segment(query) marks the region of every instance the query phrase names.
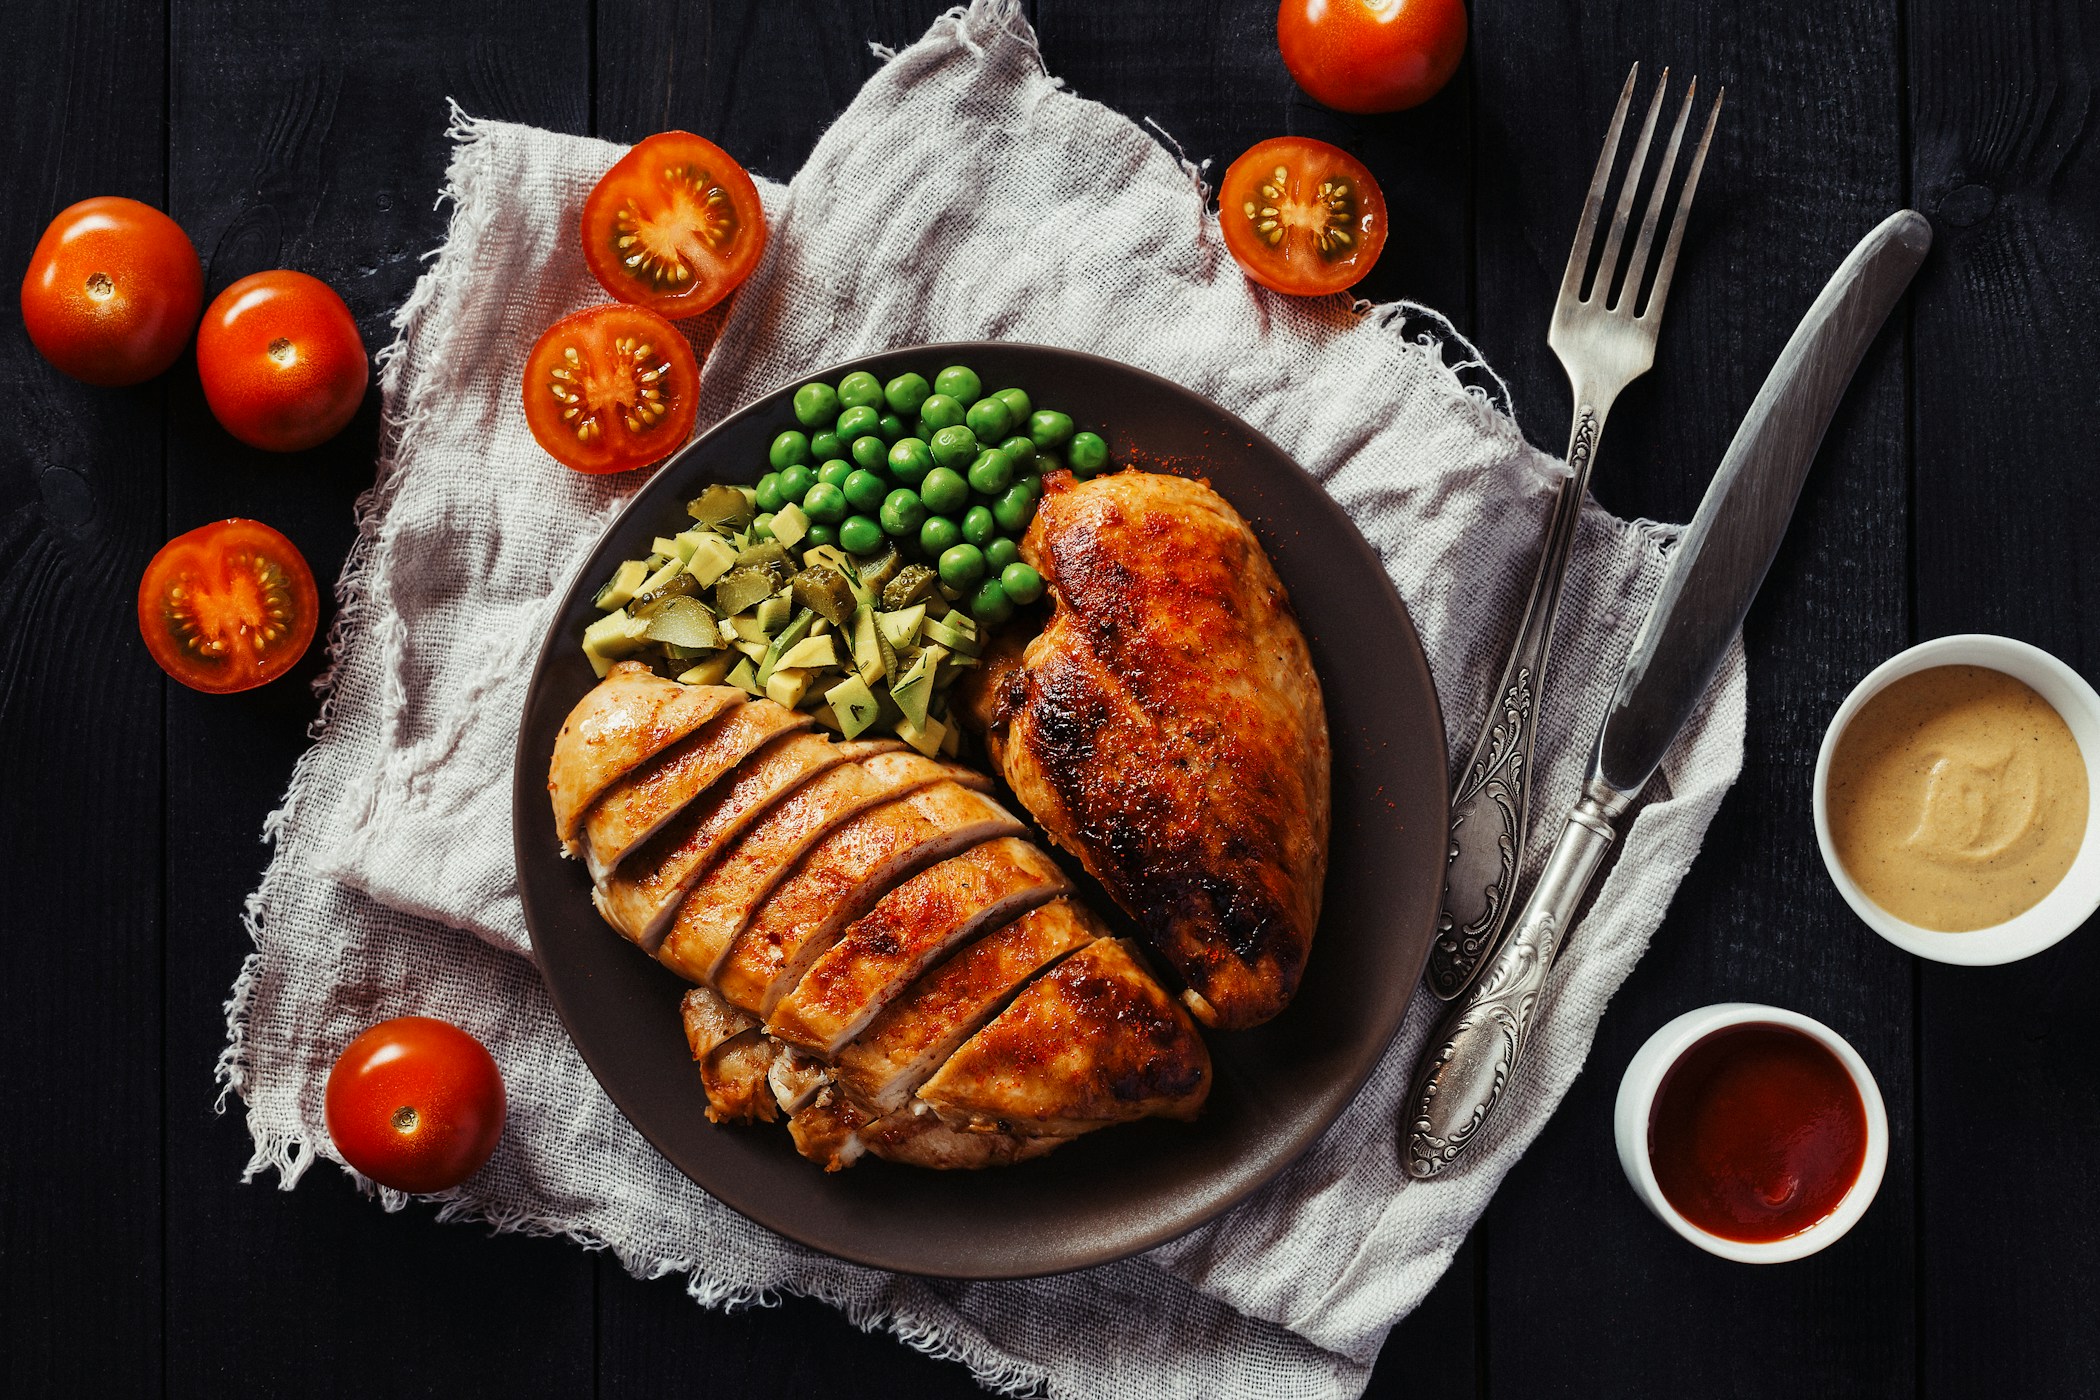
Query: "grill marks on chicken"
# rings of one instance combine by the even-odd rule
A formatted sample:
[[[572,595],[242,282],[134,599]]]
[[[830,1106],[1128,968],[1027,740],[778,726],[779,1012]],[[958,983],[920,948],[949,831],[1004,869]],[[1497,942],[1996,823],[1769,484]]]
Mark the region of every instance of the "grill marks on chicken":
[[[1041,634],[1024,645],[1008,636],[965,685],[965,709],[984,724],[992,756],[1016,794],[1057,844],[1077,855],[1187,982],[1186,1001],[1202,1021],[1227,1029],[1256,1025],[1279,1012],[1297,990],[1318,917],[1330,824],[1330,751],[1320,687],[1280,580],[1245,520],[1203,482],[1128,470],[1082,483],[1055,476],[1020,550],[1046,580],[1055,610]]]
[[[597,907],[621,932],[697,985],[680,1008],[712,1121],[788,1121],[799,1151],[836,1170],[867,1154],[926,1168],[982,1168],[1028,1160],[1083,1132],[1149,1113],[1191,1116],[1209,1090],[1209,1059],[1189,1017],[1127,952],[1063,972],[1107,937],[1097,918],[1069,896],[1069,881],[986,790],[988,778],[883,741],[843,743],[804,729],[806,717],[738,692],[706,714],[656,690],[655,677],[616,668],[563,728],[549,786],[592,870]],[[1023,1065],[1025,1045],[1057,1033],[1081,1039]],[[914,1092],[941,1083],[941,1101]]]

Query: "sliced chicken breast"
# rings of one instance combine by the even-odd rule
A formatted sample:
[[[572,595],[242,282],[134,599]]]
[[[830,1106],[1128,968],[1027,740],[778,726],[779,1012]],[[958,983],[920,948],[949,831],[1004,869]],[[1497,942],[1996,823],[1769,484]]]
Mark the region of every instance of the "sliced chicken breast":
[[[902,1164],[935,1169],[980,1169],[1010,1165],[1045,1154],[1070,1139],[1044,1136],[1029,1137],[954,1129],[921,1105],[877,1119],[841,1097],[820,1095],[812,1104],[791,1116],[788,1128],[800,1153],[831,1171],[843,1170],[868,1153]]]
[[[733,945],[716,978],[717,989],[733,1004],[764,1015],[802,978],[811,962],[833,944],[841,930],[864,914],[897,883],[955,852],[997,837],[1023,834],[1021,822],[990,798],[945,779],[925,789],[867,811],[830,833],[763,902]],[[906,756],[890,755],[867,761],[870,769]]]
[[[767,1029],[775,1038],[831,1058],[933,961],[985,928],[998,926],[1070,889],[1065,875],[1047,855],[1025,840],[1000,837],[933,865],[894,889],[842,934],[768,1017]]]
[[[1053,961],[1109,933],[1096,914],[1075,899],[1061,896],[965,946],[913,983],[837,1055],[837,1079],[848,1095],[879,1115],[904,1107],[921,1083],[1000,1009],[1023,983]]]
[[[675,744],[611,786],[585,814],[583,846],[593,880],[602,880],[631,852],[758,748],[783,734],[814,726],[814,718],[762,698],[727,708],[693,734]]]
[[[734,687],[682,685],[659,677],[637,662],[616,662],[604,680],[584,696],[571,711],[555,741],[548,786],[559,840],[568,854],[577,854],[576,841],[584,813],[605,789],[673,743],[685,738],[730,705],[748,698]]]
[[[918,1090],[918,1096],[954,1126],[971,1131],[1009,1132],[1022,1136],[1068,1136],[1108,1124],[1150,1116],[1192,1119],[1208,1094],[1212,1076],[1209,1056],[1186,1010],[1159,985],[1123,940],[1104,939],[1089,944],[1031,982],[1002,1013],[957,1050]]]
[[[700,1060],[700,1073],[708,1104],[706,1116],[714,1123],[776,1120],[779,1108],[770,1083],[770,1074],[781,1048],[756,1027],[725,1041]]]
[[[887,765],[881,778],[859,763],[840,764],[816,777],[779,801],[729,846],[693,888],[677,911],[657,953],[659,961],[689,979],[713,985],[722,962],[758,904],[810,848],[843,822],[883,802],[945,778],[943,766],[922,761],[917,765]]]
[[[694,987],[686,993],[681,1002],[681,1013],[683,1028],[694,1059],[703,1060],[713,1049],[758,1024],[754,1017],[732,1006],[708,988]]]

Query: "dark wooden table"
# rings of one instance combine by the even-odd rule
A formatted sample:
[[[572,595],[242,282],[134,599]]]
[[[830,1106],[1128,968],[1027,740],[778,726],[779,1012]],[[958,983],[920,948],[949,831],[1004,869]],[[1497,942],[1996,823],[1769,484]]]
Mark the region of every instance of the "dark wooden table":
[[[1046,62],[1079,92],[1160,123],[1195,157],[1227,162],[1259,137],[1320,134],[1367,159],[1391,199],[1396,233],[1364,292],[1445,307],[1510,380],[1527,431],[1557,451],[1568,404],[1543,334],[1582,188],[1623,73],[1636,58],[1730,89],[1654,373],[1621,400],[1594,489],[1618,513],[1684,520],[1783,339],[1844,250],[1886,212],[1908,203],[1933,216],[1939,245],[1838,417],[1750,626],[1751,728],[1746,770],[1651,950],[1606,1018],[1587,1071],[1425,1306],[1396,1331],[1370,1389],[1377,1395],[2079,1396],[2100,1393],[2099,1018],[2092,1013],[2100,946],[2091,931],[2018,966],[1970,971],[1910,961],[1852,919],[1819,867],[1809,819],[1809,776],[1823,725],[1855,679],[1909,641],[1962,630],[2002,631],[2100,671],[2100,558],[2090,503],[2100,420],[2100,157],[2092,144],[2100,7],[2060,0],[1478,0],[1466,68],[1424,110],[1371,120],[1335,116],[1297,94],[1274,50],[1272,0],[1034,0]],[[256,836],[303,747],[316,702],[298,680],[222,699],[167,684],[142,650],[131,601],[144,562],[169,535],[235,512],[271,521],[333,577],[375,455],[377,393],[342,439],[292,459],[246,451],[211,422],[188,358],[157,383],[109,392],[66,381],[34,355],[9,298],[0,353],[0,1025],[10,1066],[0,1097],[0,1390],[10,1395],[802,1394],[969,1395],[968,1377],[803,1301],[724,1317],[569,1244],[434,1225],[427,1205],[387,1216],[325,1167],[292,1196],[238,1180],[250,1148],[237,1105],[213,1110],[225,995],[248,945],[239,915],[267,855]],[[210,288],[277,264],[318,273],[346,296],[374,350],[443,230],[446,96],[479,113],[623,139],[684,125],[784,179],[875,65],[865,40],[910,41],[939,1],[386,0],[324,7],[257,0],[67,0],[12,8],[0,48],[0,270],[22,267],[45,220],[74,198],[121,192],[169,209],[205,254]],[[1813,1260],[1763,1270],[1717,1262],[1675,1239],[1634,1201],[1615,1162],[1607,1113],[1620,1070],[1651,1030],[1683,1009],[1727,998],[1771,1001],[1825,1019],[1860,1047],[1886,1093],[1895,1140],[1881,1197],[1851,1236]]]

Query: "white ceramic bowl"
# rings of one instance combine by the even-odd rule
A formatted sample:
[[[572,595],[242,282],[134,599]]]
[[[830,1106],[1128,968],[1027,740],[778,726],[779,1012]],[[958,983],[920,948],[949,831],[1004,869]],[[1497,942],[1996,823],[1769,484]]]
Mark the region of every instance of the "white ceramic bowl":
[[[2025,642],[1988,634],[1960,634],[1929,641],[1898,654],[1871,671],[1842,702],[1824,735],[1813,778],[1813,817],[1819,848],[1830,877],[1857,915],[1882,938],[1917,956],[1950,964],[1991,965],[2016,961],[2054,945],[2082,925],[2100,906],[2100,694],[2062,660]],[[1973,665],[1998,671],[2028,684],[2062,716],[2079,748],[2087,769],[2089,802],[2085,839],[2067,874],[2037,905],[2008,921],[1988,928],[1961,932],[1929,930],[1900,919],[1870,899],[1844,869],[1831,844],[1827,793],[1829,769],[1839,738],[1862,706],[1890,683],[1920,671],[1948,665]]]
[[[1615,1106],[1615,1137],[1622,1166],[1637,1195],[1655,1215],[1684,1238],[1717,1256],[1744,1263],[1779,1263],[1816,1253],[1839,1239],[1866,1213],[1885,1174],[1889,1136],[1884,1100],[1866,1063],[1846,1040],[1816,1020],[1781,1008],[1749,1003],[1723,1003],[1685,1013],[1660,1028],[1634,1056],[1622,1078]],[[1748,1243],[1717,1236],[1692,1223],[1669,1202],[1660,1187],[1649,1154],[1649,1130],[1655,1097],[1667,1073],[1695,1043],[1718,1030],[1745,1024],[1772,1024],[1800,1031],[1828,1048],[1845,1068],[1859,1094],[1865,1113],[1867,1131],[1862,1166],[1852,1187],[1828,1215],[1797,1234],[1772,1242]]]

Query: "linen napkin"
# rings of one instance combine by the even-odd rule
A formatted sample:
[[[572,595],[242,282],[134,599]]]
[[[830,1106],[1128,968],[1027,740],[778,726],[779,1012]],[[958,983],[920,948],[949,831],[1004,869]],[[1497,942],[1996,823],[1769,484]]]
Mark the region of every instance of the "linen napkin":
[[[524,425],[514,378],[537,332],[563,313],[601,299],[573,237],[580,202],[619,147],[455,115],[449,237],[398,318],[382,375],[389,431],[344,579],[318,736],[266,830],[276,851],[248,912],[256,947],[233,990],[221,1081],[245,1100],[257,1172],[273,1167],[287,1189],[330,1147],[321,1090],[338,1049],[377,1018],[416,1012],[451,1018],[490,1045],[510,1088],[508,1131],[490,1166],[447,1198],[442,1214],[609,1247],[638,1275],[677,1274],[709,1306],[805,1293],[969,1368],[990,1388],[1062,1396],[1352,1396],[1361,1392],[1386,1331],[1421,1300],[1579,1070],[1604,1006],[1642,952],[1741,761],[1745,679],[1739,646],[1663,769],[1668,793],[1643,807],[1555,982],[1508,1101],[1463,1166],[1429,1184],[1404,1178],[1396,1136],[1407,1076],[1434,1015],[1423,995],[1383,1066],[1321,1142],[1270,1187],[1216,1223],[1149,1254],[1075,1276],[992,1284],[898,1277],[832,1260],[770,1234],[711,1199],[662,1160],[613,1108],[566,1039],[530,960],[510,851],[511,753],[529,670],[559,594],[637,480],[580,477],[539,453]],[[820,364],[906,343],[993,337],[1087,348],[1169,376],[1243,415],[1315,473],[1377,548],[1424,637],[1455,746],[1470,741],[1508,646],[1560,467],[1445,363],[1470,349],[1424,308],[1277,297],[1250,284],[1225,252],[1198,175],[1126,118],[1073,95],[1048,74],[1015,0],[976,0],[885,61],[787,187],[761,182],[773,234],[763,264],[731,303],[690,329],[705,357],[701,425]],[[1672,528],[1615,519],[1590,503],[1580,524],[1539,748],[1542,808],[1574,790],[1615,669],[1659,583]],[[1535,868],[1552,833],[1548,810],[1528,854]]]

